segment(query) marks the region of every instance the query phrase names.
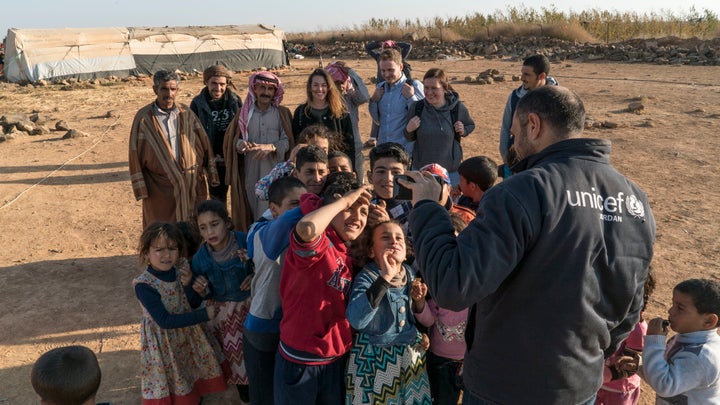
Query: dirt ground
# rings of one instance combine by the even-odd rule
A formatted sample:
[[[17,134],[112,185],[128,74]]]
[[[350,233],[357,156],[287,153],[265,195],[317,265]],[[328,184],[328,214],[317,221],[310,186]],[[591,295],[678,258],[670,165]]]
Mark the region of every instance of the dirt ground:
[[[36,88],[0,83],[0,115],[39,112],[89,134],[86,138],[62,139],[64,131],[42,136],[26,136],[0,143],[0,312],[0,404],[25,404],[37,402],[29,381],[30,368],[40,354],[53,347],[74,344],[87,345],[97,353],[104,375],[97,399],[118,404],[140,403],[139,354],[139,321],[141,313],[129,282],[141,271],[137,265],[136,246],[141,229],[141,207],[132,194],[127,165],[128,135],[135,111],[154,100],[150,79],[141,82],[106,85],[91,89],[65,91],[56,86]],[[565,62],[552,65],[551,75],[580,94],[592,120],[611,123],[618,127],[586,130],[586,136],[613,140],[613,164],[647,191],[657,223],[657,237],[654,267],[660,282],[646,312],[649,317],[666,315],[672,286],[689,277],[720,277],[720,234],[718,208],[720,204],[720,137],[720,67],[666,66]],[[511,81],[482,86],[463,83],[463,78],[493,67],[509,77],[521,70],[518,62],[491,60],[457,60],[429,62],[413,61],[414,75],[420,78],[430,66],[446,69],[476,123],[476,130],[462,142],[466,156],[486,155],[498,161],[498,136],[502,112],[509,92],[519,84]],[[306,59],[279,73],[286,86],[285,104],[292,109],[304,100],[306,77],[319,60]],[[181,83],[179,101],[187,105],[203,86],[199,77]],[[371,60],[348,61],[367,81],[376,71]],[[232,389],[205,402],[215,404],[234,402],[237,394]],[[237,74],[235,81],[244,99],[249,74]],[[640,99],[646,107],[641,114],[627,112],[628,103]],[[367,137],[370,122],[367,109],[362,109],[361,129]],[[653,395],[646,386],[641,403],[649,404]],[[110,109],[119,117],[104,118]]]

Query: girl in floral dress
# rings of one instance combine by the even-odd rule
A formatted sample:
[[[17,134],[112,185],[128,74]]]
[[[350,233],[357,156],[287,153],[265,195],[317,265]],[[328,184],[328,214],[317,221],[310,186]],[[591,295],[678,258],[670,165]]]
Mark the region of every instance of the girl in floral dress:
[[[203,394],[224,391],[226,387],[220,366],[210,341],[199,324],[214,318],[216,307],[209,305],[194,311],[190,305],[199,306],[200,298],[191,288],[182,286],[175,266],[184,249],[184,243],[181,231],[174,224],[157,222],[145,229],[140,240],[139,255],[141,262],[147,263],[147,269],[133,281],[135,292],[143,310],[143,319],[141,325],[141,380],[143,404],[199,404]]]

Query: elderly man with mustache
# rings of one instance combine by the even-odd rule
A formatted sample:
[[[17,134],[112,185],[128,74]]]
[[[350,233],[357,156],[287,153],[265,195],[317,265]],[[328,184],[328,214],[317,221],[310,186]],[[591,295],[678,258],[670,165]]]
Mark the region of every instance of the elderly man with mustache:
[[[197,116],[185,105],[176,103],[175,98],[178,92],[180,79],[176,73],[168,71],[157,71],[153,77],[153,90],[156,95],[155,101],[139,110],[133,121],[129,143],[129,167],[134,195],[137,200],[142,200],[143,228],[156,221],[174,222],[190,220],[197,205],[207,199],[208,192],[206,171],[210,176],[212,185],[218,185],[218,176],[213,152],[206,134]]]
[[[278,163],[285,160],[286,153],[293,147],[292,114],[288,108],[280,105],[284,94],[283,85],[279,77],[270,72],[259,72],[250,76],[248,93],[245,102],[227,130],[223,147],[227,170],[226,181],[231,187],[231,213],[235,228],[246,232],[249,225],[261,216],[268,208],[268,201],[256,199],[254,189],[257,181],[269,172]]]

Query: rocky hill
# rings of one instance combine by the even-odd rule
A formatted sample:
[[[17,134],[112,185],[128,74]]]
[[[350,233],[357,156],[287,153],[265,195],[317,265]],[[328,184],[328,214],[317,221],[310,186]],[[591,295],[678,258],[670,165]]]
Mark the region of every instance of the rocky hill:
[[[416,39],[410,36],[406,41],[414,45],[409,60],[426,60],[464,58],[501,58],[522,60],[526,56],[537,53],[543,53],[552,61],[598,61],[603,60],[616,62],[682,65],[720,65],[720,37],[711,40],[683,39],[672,37],[657,39],[639,39],[610,44],[582,43],[552,38],[531,37],[513,38],[494,38],[489,40],[444,42],[428,39]],[[321,44],[317,43],[290,43],[288,47],[292,57],[319,56],[343,59],[365,58],[364,42],[355,42],[337,41],[333,43]]]

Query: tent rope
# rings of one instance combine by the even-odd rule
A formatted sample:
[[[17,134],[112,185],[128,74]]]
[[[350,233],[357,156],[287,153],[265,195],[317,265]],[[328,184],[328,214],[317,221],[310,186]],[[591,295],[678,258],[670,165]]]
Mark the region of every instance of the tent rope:
[[[121,117],[118,117],[113,123],[109,125],[101,135],[92,145],[82,152],[76,156],[64,162],[58,167],[34,184],[24,190],[18,194],[11,200],[0,206],[0,210],[8,207],[19,199],[23,195],[27,192],[44,182],[54,174],[63,168],[68,164],[84,155],[91,150],[96,146],[103,140],[105,136],[119,121]]]

